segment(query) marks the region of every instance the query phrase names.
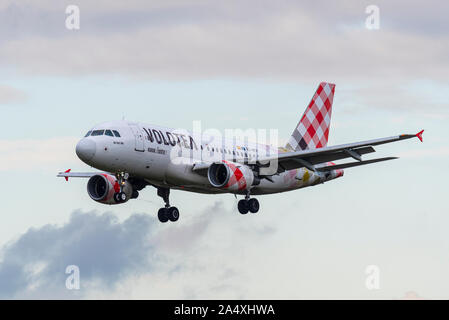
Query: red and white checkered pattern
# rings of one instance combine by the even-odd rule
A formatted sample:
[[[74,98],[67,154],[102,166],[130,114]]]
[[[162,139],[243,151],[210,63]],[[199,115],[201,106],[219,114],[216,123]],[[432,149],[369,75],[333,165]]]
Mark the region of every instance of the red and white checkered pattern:
[[[335,89],[335,84],[322,82],[319,86],[296,128],[293,132],[285,148],[295,151],[325,147],[327,145],[331,118],[332,105]]]
[[[244,175],[240,169],[234,164],[232,162],[226,161],[222,161],[229,167],[231,175],[229,179],[227,184],[223,187],[226,189],[243,190],[247,188],[247,183]]]
[[[108,193],[104,200],[104,201],[108,201],[111,200],[114,194],[115,193],[120,191],[120,187],[115,177],[111,175],[107,174],[102,174],[107,180],[109,183]]]
[[[342,177],[344,174],[344,170],[342,169],[336,169],[338,170],[334,170],[334,172],[335,178]],[[332,166],[337,165],[333,162],[328,162],[327,161],[326,166]]]

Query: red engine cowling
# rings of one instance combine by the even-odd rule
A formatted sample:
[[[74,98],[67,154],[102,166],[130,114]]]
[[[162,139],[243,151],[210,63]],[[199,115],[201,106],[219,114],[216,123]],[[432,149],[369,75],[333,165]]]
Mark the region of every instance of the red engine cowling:
[[[107,174],[100,174],[92,176],[88,181],[87,186],[87,191],[90,197],[95,201],[105,204],[118,204],[114,199],[114,193],[119,192],[120,188],[117,180],[114,176]],[[129,200],[131,197],[133,189],[131,184],[126,181],[123,187],[123,191],[126,195],[126,200],[119,203],[123,203]]]
[[[255,180],[253,172],[248,166],[224,160],[222,163],[215,163],[210,166],[208,170],[208,179],[211,185],[217,188],[224,189],[232,191],[245,190],[249,189]]]

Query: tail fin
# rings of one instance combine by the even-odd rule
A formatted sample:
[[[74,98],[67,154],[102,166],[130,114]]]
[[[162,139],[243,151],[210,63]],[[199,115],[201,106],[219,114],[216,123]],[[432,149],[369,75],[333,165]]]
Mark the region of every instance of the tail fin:
[[[295,151],[325,147],[327,145],[331,118],[332,105],[335,89],[335,84],[322,82],[318,87],[311,101],[305,111],[300,121],[291,136],[286,146],[287,149]]]

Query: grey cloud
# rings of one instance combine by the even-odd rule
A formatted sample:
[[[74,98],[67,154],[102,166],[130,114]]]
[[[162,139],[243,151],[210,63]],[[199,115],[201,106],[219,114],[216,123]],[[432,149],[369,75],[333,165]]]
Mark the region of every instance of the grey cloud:
[[[154,215],[134,214],[122,222],[118,221],[117,217],[110,213],[98,214],[94,212],[74,211],[68,222],[60,226],[48,225],[38,228],[31,228],[25,233],[2,248],[0,263],[0,298],[80,298],[88,296],[91,289],[97,292],[114,291],[120,283],[130,277],[136,277],[154,274],[168,279],[200,270],[208,271],[209,244],[220,231],[228,236],[233,231],[235,236],[244,235],[245,239],[270,235],[275,231],[275,227],[261,224],[249,225],[244,228],[239,228],[234,225],[236,219],[240,221],[250,217],[241,217],[235,212],[231,212],[224,207],[223,202],[218,201],[184,220],[182,219],[176,224],[169,223],[161,225]],[[65,270],[68,265],[77,265],[80,269],[81,291],[70,291],[65,288],[66,275]],[[218,285],[228,286],[230,282],[235,282],[236,277],[232,267],[224,263],[219,266],[222,274],[211,287]],[[190,296],[195,292],[195,288],[186,287],[184,292]],[[222,249],[233,252],[233,248]]]
[[[136,273],[151,270],[151,259],[154,249],[148,237],[153,231],[153,218],[143,214],[134,214],[120,224],[114,215],[106,213],[99,216],[92,212],[84,213],[77,211],[71,215],[70,221],[62,226],[48,225],[38,228],[32,228],[15,241],[3,248],[2,260],[0,264],[0,297],[5,298],[11,298],[17,294],[26,295],[30,288],[32,293],[39,295],[48,292],[49,287],[59,295],[71,297],[65,287],[65,270],[68,265],[78,265],[82,278],[81,287],[84,281],[88,282],[99,282],[105,286],[112,286],[128,272]]]
[[[62,35],[64,31],[64,28],[57,28],[58,24],[64,27],[64,16],[56,14],[58,12],[53,9],[59,9],[59,13],[64,13],[65,8],[61,6],[50,10],[46,9],[38,8],[32,5],[26,5],[25,3],[13,2],[0,8],[0,44],[4,45],[10,41],[20,39],[25,39],[33,35],[45,35],[45,37],[52,38],[57,35]]]
[[[382,25],[380,31],[369,31],[364,28],[366,2],[350,1],[335,4],[328,1],[315,4],[287,1],[280,4],[269,1],[228,2],[194,1],[188,3],[170,2],[164,6],[161,1],[147,5],[141,1],[126,2],[126,8],[116,4],[100,3],[90,4],[81,0],[82,16],[81,30],[70,32],[54,24],[59,18],[48,19],[49,26],[33,28],[20,25],[16,29],[23,30],[22,37],[6,40],[0,51],[1,62],[28,73],[76,75],[117,73],[123,75],[159,78],[176,78],[256,77],[313,81],[325,79],[332,81],[343,79],[384,79],[435,78],[445,82],[448,71],[449,42],[446,33],[436,32],[433,17],[442,16],[439,6],[426,4],[410,6],[407,1],[395,6],[380,0]],[[47,11],[50,16],[61,13],[48,5],[35,7],[36,12]],[[410,26],[424,25],[419,33]],[[3,28],[7,34],[8,24]],[[50,36],[58,32],[61,36]],[[419,15],[422,9],[426,14]],[[44,31],[48,29],[60,31]]]
[[[77,1],[76,5],[80,8],[83,28],[91,35],[101,36],[107,34],[132,32],[141,28],[162,25],[186,23],[191,23],[206,20],[213,19],[213,15],[204,15],[202,10],[198,8],[194,1],[190,4],[184,3],[173,4],[168,6],[163,3],[157,5],[152,1],[125,3],[121,6],[110,2],[104,3],[87,1]],[[67,16],[65,10],[68,5],[74,5],[73,1],[61,1],[48,3],[23,1],[19,3],[14,1],[0,5],[0,41],[4,42],[15,39],[24,39],[34,36],[41,36],[55,40],[73,35],[65,27],[65,20]]]
[[[449,10],[449,4],[447,1],[433,0],[429,1],[424,5],[408,2],[383,0],[378,2],[381,9],[381,13],[386,26],[404,32],[430,36],[447,36],[449,29],[449,24],[447,18],[447,13]]]

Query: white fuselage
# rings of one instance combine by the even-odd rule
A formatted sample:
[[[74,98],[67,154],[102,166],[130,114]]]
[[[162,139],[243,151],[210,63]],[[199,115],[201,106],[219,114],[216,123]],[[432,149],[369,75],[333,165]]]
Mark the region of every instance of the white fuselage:
[[[204,193],[225,193],[230,191],[213,187],[209,181],[207,175],[201,174],[192,170],[194,164],[219,162],[224,160],[244,164],[250,164],[266,155],[274,155],[278,153],[278,149],[262,144],[240,141],[235,138],[227,139],[215,136],[196,135],[187,131],[183,131],[142,123],[126,121],[116,121],[99,124],[89,131],[92,134],[84,138],[77,145],[77,153],[81,160],[89,165],[98,169],[113,173],[124,171],[133,176],[139,177],[156,186],[173,188],[188,191]],[[268,194],[288,191],[321,183],[342,176],[338,172],[332,171],[325,173],[311,171],[305,168],[300,168],[286,171],[273,175],[268,179],[260,179],[260,183],[251,187],[251,194]],[[91,135],[97,130],[108,130],[118,132],[120,136],[116,135]],[[235,191],[231,193],[244,194],[244,191]]]

